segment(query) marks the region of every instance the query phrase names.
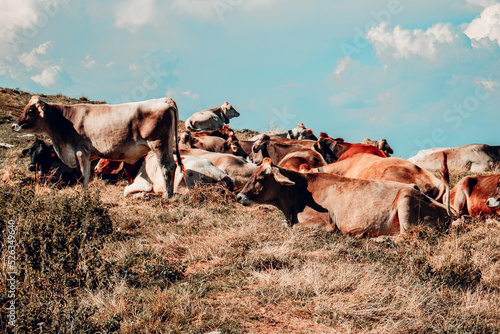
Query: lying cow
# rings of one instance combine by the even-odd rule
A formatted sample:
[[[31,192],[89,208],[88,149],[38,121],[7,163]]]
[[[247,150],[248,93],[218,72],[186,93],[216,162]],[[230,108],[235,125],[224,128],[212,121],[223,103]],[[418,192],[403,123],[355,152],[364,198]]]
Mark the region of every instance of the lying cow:
[[[233,135],[229,135],[227,139],[215,136],[193,136],[190,132],[185,132],[180,135],[179,146],[180,149],[188,149],[197,148],[208,151],[212,152],[216,152],[232,154],[246,158],[248,155],[241,147],[237,138]]]
[[[303,123],[299,123],[297,127],[293,129],[286,131],[274,130],[265,132],[264,134],[270,136],[274,136],[286,138],[290,139],[305,140],[317,140],[317,137],[314,135],[312,130],[306,127],[305,127]],[[250,140],[255,141],[261,138],[263,134],[259,134],[251,138]]]
[[[394,152],[392,148],[389,145],[386,139],[380,139],[379,141],[375,141],[368,139],[370,138],[367,138],[363,139],[362,144],[370,145],[375,147],[381,150],[388,157],[390,157]]]
[[[311,168],[306,165],[300,166],[299,170],[305,172],[323,172],[351,178],[375,180],[392,181],[408,184],[415,184],[421,192],[438,201],[443,201],[445,193],[449,190],[446,182],[439,179],[432,173],[417,166],[406,160],[394,157],[384,158],[370,154],[358,154],[349,158],[318,168]],[[443,155],[441,158],[443,162]]]
[[[430,169],[439,169],[440,157],[444,151],[449,158],[449,165],[450,169],[469,171],[476,173],[494,171],[500,167],[500,146],[492,146],[481,144],[471,144],[463,146],[447,148],[437,148],[419,151],[417,155],[407,159],[411,162],[423,168]]]
[[[191,149],[187,150],[180,150],[181,155],[195,156],[209,160],[216,166],[232,178],[236,187],[241,188],[245,185],[250,178],[253,172],[257,167],[257,165],[241,157],[223,153],[218,153],[210,152],[199,149]]]
[[[482,216],[486,216],[495,213],[500,213],[500,203],[494,198],[499,198],[493,193],[497,188],[498,183],[500,179],[500,174],[482,176],[484,175],[466,176],[460,180],[451,191],[450,198],[452,205],[459,215]]]
[[[169,98],[164,98],[140,102],[115,105],[101,105],[85,104],[69,105],[50,104],[41,100],[39,96],[33,96],[23,111],[21,115],[11,127],[15,132],[36,133],[46,133],[53,142],[55,151],[64,164],[72,168],[80,166],[83,177],[83,189],[88,188],[90,173],[90,161],[99,158],[103,158],[116,161],[135,161],[151,150],[158,160],[165,184],[166,196],[172,195],[175,169],[175,161],[173,155],[174,142],[177,148],[178,109],[174,101]],[[178,154],[178,164],[182,169],[182,162]]]
[[[271,204],[277,207],[284,213],[289,226],[299,224],[298,215],[307,206],[319,212],[327,212],[330,225],[332,229],[338,228],[342,233],[360,237],[366,236],[373,237],[403,233],[412,225],[424,224],[434,227],[448,226],[449,217],[445,206],[421,193],[415,186],[393,182],[354,179],[323,173],[304,174],[286,170],[272,165],[270,159],[265,159],[261,166],[256,169],[249,181],[237,197],[243,205],[248,205],[252,202],[264,204]]]
[[[123,171],[127,180],[130,185],[135,178],[144,161],[144,157],[141,157],[137,162],[133,163],[129,163],[117,161],[112,161],[105,159],[100,159],[94,169],[94,174],[97,175],[106,180],[110,180],[115,181],[120,178],[120,175]]]
[[[318,151],[311,149],[309,144],[303,144],[299,143],[293,144],[289,144],[285,141],[278,140],[274,140],[270,137],[264,134],[254,145],[250,157],[252,161],[258,165],[262,162],[264,158],[270,158],[272,162],[278,166],[298,171],[300,165],[305,163],[312,167],[320,167],[326,165],[326,162],[323,157]],[[315,141],[307,141],[314,145]]]
[[[321,133],[318,142],[321,151],[325,157],[326,160],[330,162],[341,161],[349,158],[355,155],[360,154],[369,154],[378,156],[383,157],[388,157],[380,149],[371,145],[362,144],[356,143],[347,143],[341,138],[334,139],[330,137],[325,133]]]
[[[500,173],[495,176],[499,177],[499,180],[497,181],[497,185],[488,199],[486,205],[487,203],[488,208],[493,211],[494,210],[498,214],[500,214]]]
[[[195,132],[191,133],[191,135],[195,137],[210,136],[220,137],[225,139],[229,139],[227,138],[232,135],[233,136],[235,135],[234,130],[233,130],[226,124],[219,130],[211,130]]]
[[[81,176],[77,168],[70,168],[61,161],[55,152],[53,145],[48,145],[42,140],[36,139],[30,148],[22,151],[22,156],[30,156],[31,160],[28,169],[33,172],[37,171],[41,176],[50,175],[56,182],[59,181],[68,184],[76,182]]]
[[[232,191],[234,188],[234,183],[230,177],[212,164],[209,160],[196,157],[182,157],[185,173],[182,173],[181,168],[176,169],[174,185],[174,193],[187,195],[190,189],[200,184],[219,183],[224,183],[227,188]],[[152,192],[156,194],[164,194],[165,188],[160,168],[156,158],[152,153],[148,153],[145,158],[138,173],[133,182],[125,187],[124,196],[137,193],[145,193]]]
[[[185,126],[188,131],[195,132],[209,130],[218,130],[222,128],[224,124],[228,124],[231,118],[240,116],[240,114],[226,101],[221,107],[199,111],[195,113],[191,116],[185,121]]]

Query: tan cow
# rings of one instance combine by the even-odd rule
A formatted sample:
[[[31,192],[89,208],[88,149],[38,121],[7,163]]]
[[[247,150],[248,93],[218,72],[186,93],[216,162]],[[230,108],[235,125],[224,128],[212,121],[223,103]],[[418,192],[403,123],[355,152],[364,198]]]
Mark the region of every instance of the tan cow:
[[[240,116],[240,114],[226,101],[221,107],[199,111],[195,113],[191,116],[185,121],[185,126],[187,130],[193,132],[209,130],[218,130],[222,128],[224,124],[228,124],[231,118]]]
[[[380,139],[379,141],[375,141],[368,139],[370,138],[367,138],[363,139],[362,144],[370,145],[379,149],[388,157],[390,157],[394,152],[392,148],[389,145],[386,139]]]
[[[242,148],[239,143],[238,139],[233,135],[229,135],[226,139],[216,136],[193,136],[190,132],[185,132],[180,135],[179,146],[180,149],[188,149],[197,148],[208,151],[213,152],[227,153],[232,154],[246,158],[248,155]]]
[[[253,172],[257,167],[257,165],[241,157],[232,155],[232,154],[210,152],[199,149],[191,149],[187,150],[180,150],[181,155],[191,155],[210,160],[213,164],[219,168],[232,178],[236,187],[241,188],[245,185],[250,178]]]
[[[450,169],[463,170],[478,173],[494,171],[500,167],[500,146],[492,146],[481,144],[472,144],[463,146],[447,148],[437,148],[419,151],[417,155],[410,158],[407,160],[423,168],[430,169],[439,169],[440,162],[440,158],[443,152],[447,154],[448,158],[448,162]]]
[[[268,131],[262,134],[257,135],[249,139],[253,141],[259,140],[264,134],[271,136],[283,137],[284,138],[300,140],[317,140],[317,137],[314,135],[312,130],[306,127],[305,127],[303,123],[298,123],[298,125],[296,128],[286,131],[276,130]]]
[[[233,180],[221,170],[212,164],[209,160],[193,156],[189,157],[182,157],[185,169],[183,174],[178,167],[175,172],[174,193],[187,195],[192,188],[200,184],[223,183],[231,192],[234,188]],[[165,191],[164,183],[162,181],[162,175],[157,160],[150,151],[145,158],[133,182],[125,187],[124,196],[128,196],[132,194],[143,194],[148,192],[152,192],[156,194],[163,194]]]
[[[151,150],[158,160],[165,183],[166,196],[172,195],[175,166],[175,161],[173,157],[173,145],[178,143],[177,136],[178,108],[171,98],[164,98],[117,105],[98,105],[86,104],[68,105],[50,104],[42,101],[39,96],[33,96],[18,119],[12,126],[13,131],[29,133],[46,133],[52,141],[57,154],[66,165],[70,167],[80,166],[84,178],[83,183],[84,190],[88,187],[90,172],[90,160],[101,158],[116,161],[135,161]],[[182,163],[178,157],[179,165],[182,169]]]
[[[494,175],[484,175],[466,176],[459,181],[451,191],[450,198],[452,205],[459,215],[482,216],[486,216],[495,213],[500,214],[500,206],[497,197],[494,193],[500,179],[500,174],[496,174]]]
[[[270,159],[265,159],[261,166],[256,169],[247,184],[237,197],[243,205],[248,205],[252,202],[264,204],[271,204],[279,208],[284,214],[291,227],[299,222],[297,215],[307,206],[319,212],[327,212],[330,225],[332,229],[337,228],[343,233],[352,235],[356,237],[375,237],[403,233],[412,225],[423,224],[434,227],[448,227],[449,219],[445,206],[423,194],[413,185],[402,184],[396,182],[353,179],[325,173],[314,173],[306,174],[289,171],[272,165]]]

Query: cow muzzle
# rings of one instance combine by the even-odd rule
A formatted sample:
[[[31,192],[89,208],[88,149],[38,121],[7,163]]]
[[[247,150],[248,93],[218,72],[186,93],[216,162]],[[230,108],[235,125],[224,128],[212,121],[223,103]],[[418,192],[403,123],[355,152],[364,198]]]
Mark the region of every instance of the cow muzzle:
[[[491,197],[487,199],[486,205],[490,208],[495,209],[500,207],[500,201],[498,199]]]
[[[237,198],[240,203],[245,206],[247,206],[251,204],[251,200],[245,195],[240,193],[241,194],[238,194]]]
[[[12,125],[12,130],[17,132],[21,132],[22,131],[22,127],[20,126],[16,123],[15,123],[13,124]]]

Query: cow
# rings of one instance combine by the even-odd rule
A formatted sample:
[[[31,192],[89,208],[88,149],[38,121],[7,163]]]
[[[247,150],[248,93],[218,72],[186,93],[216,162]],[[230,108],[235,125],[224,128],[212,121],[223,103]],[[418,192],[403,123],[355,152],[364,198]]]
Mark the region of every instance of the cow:
[[[215,136],[193,136],[190,132],[185,132],[180,135],[179,146],[180,149],[188,149],[197,148],[208,151],[213,152],[217,152],[233,154],[239,156],[246,158],[248,155],[241,147],[237,138],[233,135],[229,135],[227,139]]]
[[[55,152],[53,145],[47,145],[43,140],[37,139],[31,146],[31,147],[22,151],[22,156],[30,156],[31,160],[28,169],[33,172],[37,171],[40,176],[50,175],[53,179],[68,184],[76,182],[81,176],[77,168],[71,168],[65,165],[59,158]]]
[[[209,160],[193,156],[191,157],[182,156],[185,172],[183,173],[180,168],[176,169],[174,185],[174,193],[187,195],[191,189],[200,184],[223,183],[230,191],[234,191],[234,183],[230,177],[218,168],[212,164]],[[157,160],[154,155],[150,152],[145,157],[137,174],[132,183],[126,186],[124,190],[124,197],[128,196],[132,194],[140,193],[142,194],[150,192],[161,195],[165,192],[165,188],[160,167]]]
[[[494,211],[498,214],[500,214],[500,174],[495,175],[499,178],[499,179],[496,186],[487,201],[486,204],[490,210]]]
[[[480,216],[487,216],[493,213],[500,213],[500,205],[496,205],[494,191],[497,187],[500,178],[500,174],[493,175],[482,175],[466,176],[459,181],[451,191],[450,195],[450,199],[452,206],[457,212],[459,215]]]
[[[229,139],[227,138],[232,135],[234,136],[235,135],[234,130],[229,127],[230,126],[226,124],[219,130],[211,130],[195,132],[192,132],[191,135],[195,137],[209,136],[213,136],[220,137],[225,139]]]
[[[199,149],[190,149],[188,150],[180,150],[181,155],[192,155],[210,160],[215,165],[231,177],[234,181],[235,187],[242,188],[247,183],[253,172],[257,167],[257,165],[241,157],[223,153],[218,153],[210,152]]]
[[[362,144],[358,143],[350,143],[346,142],[341,138],[334,139],[330,137],[325,133],[321,133],[320,138],[317,143],[324,155],[326,160],[329,162],[341,161],[355,155],[360,154],[370,154],[382,157],[387,157],[384,152],[377,148],[371,145]]]
[[[331,229],[338,229],[343,233],[358,237],[366,237],[391,236],[406,232],[410,226],[421,224],[439,228],[448,227],[450,219],[445,206],[423,194],[414,185],[402,184],[397,182],[355,179],[324,173],[298,173],[280,168],[272,164],[270,159],[266,158],[261,165],[255,170],[247,184],[238,195],[238,200],[244,205],[248,205],[253,202],[274,205],[284,213],[289,226],[293,226],[299,223],[298,215],[307,206],[319,212],[328,213],[328,219]]]
[[[254,143],[250,157],[252,161],[258,165],[262,162],[264,158],[269,157],[274,164],[298,171],[298,168],[301,164],[306,163],[310,166],[314,167],[318,167],[326,165],[326,162],[321,154],[317,151],[308,147],[308,145],[303,145],[298,143],[294,144],[289,144],[280,140],[277,141],[273,140],[268,135],[263,135],[259,140]],[[314,146],[315,142],[311,141]]]
[[[34,133],[46,133],[53,142],[55,151],[64,164],[72,168],[79,166],[83,176],[83,188],[87,190],[90,176],[90,161],[99,158],[103,158],[116,161],[134,161],[152,150],[159,162],[164,179],[167,198],[173,194],[173,182],[175,170],[175,161],[173,155],[173,147],[178,145],[177,129],[178,117],[178,110],[174,101],[170,97],[117,105],[91,104],[64,105],[47,103],[41,100],[40,96],[32,96],[22,113],[12,126],[13,130],[17,132]],[[178,156],[179,168],[183,168],[180,156]]]
[[[254,141],[258,140],[264,135],[282,137],[284,138],[302,140],[317,140],[317,137],[314,135],[312,130],[306,127],[305,127],[303,123],[298,123],[298,126],[296,128],[286,131],[276,130],[268,131],[262,134],[256,135],[249,140]]]
[[[218,130],[222,128],[224,124],[228,124],[231,118],[241,116],[226,100],[223,105],[217,108],[209,109],[196,112],[185,121],[185,126],[188,131],[194,132],[210,130]]]
[[[129,184],[131,184],[135,178],[144,161],[144,157],[142,157],[134,163],[128,163],[120,161],[113,161],[106,159],[100,159],[94,169],[94,174],[99,176],[104,179],[108,180],[115,179],[119,178],[120,173],[123,171]]]
[[[469,171],[475,173],[491,172],[497,170],[500,165],[500,146],[492,146],[481,144],[471,144],[463,146],[444,148],[436,148],[418,151],[418,154],[408,159],[411,162],[423,168],[430,169],[439,169],[439,158],[443,152],[447,154],[449,158],[449,165],[450,169]]]
[[[447,192],[447,182],[440,180],[432,173],[419,167],[404,159],[394,157],[384,158],[370,154],[358,154],[349,158],[317,168],[312,169],[306,165],[299,166],[299,171],[323,172],[352,178],[376,180],[391,181],[409,184],[415,184],[421,192],[438,201],[443,201],[445,193]]]
[[[393,150],[388,143],[386,139],[380,139],[379,141],[375,141],[368,139],[370,138],[367,138],[363,139],[362,144],[370,145],[375,147],[381,150],[388,157],[390,157],[394,152]]]

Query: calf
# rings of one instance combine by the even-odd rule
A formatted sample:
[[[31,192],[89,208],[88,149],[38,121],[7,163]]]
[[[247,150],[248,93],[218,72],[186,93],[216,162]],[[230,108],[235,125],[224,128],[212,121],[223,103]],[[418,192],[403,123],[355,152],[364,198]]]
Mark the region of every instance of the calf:
[[[265,159],[261,166],[256,169],[246,186],[242,190],[238,196],[239,201],[244,205],[248,205],[252,202],[271,204],[277,207],[284,213],[288,223],[292,226],[298,223],[298,214],[307,206],[319,212],[327,212],[330,226],[338,229],[343,233],[359,237],[367,236],[373,237],[403,233],[412,225],[424,224],[434,227],[448,226],[449,218],[445,206],[423,194],[413,185],[390,182],[354,179],[323,173],[304,174],[286,170],[272,165],[271,159]]]
[[[498,183],[500,179],[500,174],[482,176],[484,175],[466,176],[460,180],[451,191],[450,198],[453,207],[459,215],[482,216],[486,216],[495,213],[500,213],[500,202],[498,202],[498,191],[495,195],[495,190],[498,189]]]
[[[194,132],[208,130],[218,130],[222,128],[224,124],[228,124],[231,118],[241,115],[226,101],[221,107],[199,111],[195,113],[191,116],[185,121],[185,126],[188,131]]]

